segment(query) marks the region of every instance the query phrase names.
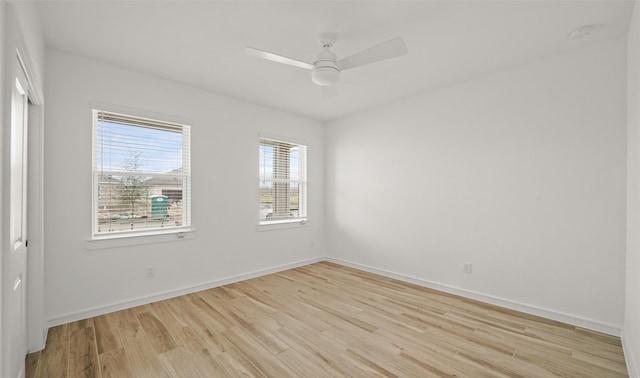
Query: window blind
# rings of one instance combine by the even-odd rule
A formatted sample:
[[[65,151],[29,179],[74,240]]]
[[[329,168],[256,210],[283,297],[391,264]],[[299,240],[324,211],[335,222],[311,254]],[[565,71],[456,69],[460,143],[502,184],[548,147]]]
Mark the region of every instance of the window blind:
[[[190,226],[190,126],[99,110],[93,110],[93,165],[94,235],[147,231]]]
[[[286,220],[305,220],[307,216],[308,195],[307,190],[307,146],[305,145],[261,137],[259,147],[260,156],[259,167],[260,223],[264,224]]]

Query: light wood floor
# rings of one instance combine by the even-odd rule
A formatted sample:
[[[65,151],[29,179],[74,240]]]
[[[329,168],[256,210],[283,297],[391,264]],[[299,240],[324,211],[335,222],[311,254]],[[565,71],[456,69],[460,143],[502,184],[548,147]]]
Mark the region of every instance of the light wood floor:
[[[218,377],[234,376],[283,377],[396,376],[411,377],[450,376],[465,377],[625,377],[627,372],[619,338],[481,303],[326,262],[322,262],[200,292],[55,327],[49,330],[47,349],[27,356],[27,377]]]

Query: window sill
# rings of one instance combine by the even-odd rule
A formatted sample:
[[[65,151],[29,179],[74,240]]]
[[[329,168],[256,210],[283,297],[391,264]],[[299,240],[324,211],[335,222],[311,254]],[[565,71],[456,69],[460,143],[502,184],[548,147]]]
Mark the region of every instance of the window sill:
[[[304,227],[308,227],[309,219],[296,219],[294,220],[283,220],[279,221],[263,222],[258,225],[257,228],[258,231],[267,231],[283,229],[299,228]]]
[[[157,232],[151,234],[147,233],[130,234],[122,235],[109,235],[101,236],[86,242],[86,249],[91,250],[124,247],[147,244],[160,243],[184,240],[190,240],[195,238],[196,231],[192,229],[174,229],[169,231]]]

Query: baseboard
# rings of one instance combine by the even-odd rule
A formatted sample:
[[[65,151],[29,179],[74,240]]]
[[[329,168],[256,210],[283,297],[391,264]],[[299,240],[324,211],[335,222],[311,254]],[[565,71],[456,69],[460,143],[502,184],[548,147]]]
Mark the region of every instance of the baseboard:
[[[200,284],[154,294],[97,307],[77,312],[71,313],[48,320],[48,327],[51,327],[97,316],[137,306],[172,298],[179,296],[213,288],[282,271],[326,260],[322,256],[273,267],[232,276]]]
[[[327,261],[384,276],[472,299],[518,311],[558,321],[615,336],[621,336],[621,327],[573,315],[538,307],[506,299],[488,295],[401,274],[337,258],[322,256],[237,275],[224,278],[196,285],[168,291],[93,308],[82,311],[71,313],[48,320],[48,328],[59,325],[141,305],[213,288],[224,285],[258,277],[322,261]]]
[[[640,350],[634,350],[630,341],[630,337],[626,334],[626,330],[624,327],[621,334],[621,339],[627,368],[630,378],[640,378],[640,361],[637,359],[640,358]]]
[[[43,350],[46,346],[46,342],[48,334],[48,328],[47,324],[43,324],[43,328],[42,330],[43,334],[39,344],[27,350],[27,353],[32,353],[37,352]]]
[[[621,327],[615,325],[543,308],[489,295],[447,285],[440,284],[426,280],[360,264],[354,262],[332,257],[326,257],[327,261],[395,279],[440,291],[461,296],[506,308],[546,318],[592,330],[619,337],[621,334]]]

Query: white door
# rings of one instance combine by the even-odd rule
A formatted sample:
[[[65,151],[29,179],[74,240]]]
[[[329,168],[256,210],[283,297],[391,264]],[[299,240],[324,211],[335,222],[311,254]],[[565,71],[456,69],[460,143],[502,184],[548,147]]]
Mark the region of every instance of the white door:
[[[28,82],[20,61],[16,57],[17,61],[16,69],[17,73],[13,84],[11,116],[10,141],[10,181],[9,194],[10,198],[9,215],[9,245],[2,249],[7,255],[3,256],[8,273],[5,280],[3,298],[4,302],[6,342],[4,352],[7,353],[5,361],[9,363],[9,378],[22,378],[25,373],[25,358],[27,349],[26,320],[26,301],[27,231],[26,227],[27,201],[27,120],[29,99],[28,98]]]

